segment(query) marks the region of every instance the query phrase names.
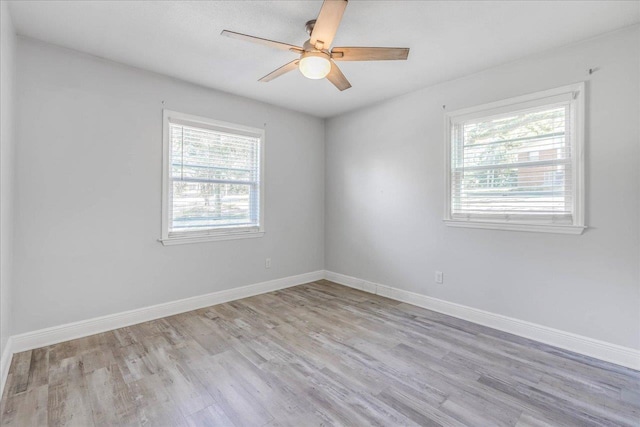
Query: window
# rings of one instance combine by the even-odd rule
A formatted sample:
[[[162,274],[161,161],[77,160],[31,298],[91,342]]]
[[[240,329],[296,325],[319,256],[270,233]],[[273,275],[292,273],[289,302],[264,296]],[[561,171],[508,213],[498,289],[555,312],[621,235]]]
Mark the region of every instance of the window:
[[[584,229],[584,181],[583,176],[584,82],[547,91],[453,112],[446,115],[447,175],[445,222],[450,226],[580,234]]]
[[[262,236],[264,232],[263,223],[264,192],[263,188],[264,130],[257,129],[164,110],[163,125],[163,191],[162,244],[175,244]]]

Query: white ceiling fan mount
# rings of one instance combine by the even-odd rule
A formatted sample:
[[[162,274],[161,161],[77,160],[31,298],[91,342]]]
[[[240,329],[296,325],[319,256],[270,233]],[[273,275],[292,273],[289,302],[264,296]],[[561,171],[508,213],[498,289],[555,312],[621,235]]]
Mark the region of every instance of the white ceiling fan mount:
[[[367,47],[331,47],[334,38],[349,0],[325,0],[323,4],[317,19],[306,22],[305,28],[310,37],[301,47],[226,30],[222,31],[221,35],[243,40],[297,53],[299,57],[263,77],[259,81],[268,82],[288,72],[298,68],[305,77],[312,79],[319,79],[326,78],[341,91],[348,89],[351,85],[334,61],[407,60],[409,48]]]

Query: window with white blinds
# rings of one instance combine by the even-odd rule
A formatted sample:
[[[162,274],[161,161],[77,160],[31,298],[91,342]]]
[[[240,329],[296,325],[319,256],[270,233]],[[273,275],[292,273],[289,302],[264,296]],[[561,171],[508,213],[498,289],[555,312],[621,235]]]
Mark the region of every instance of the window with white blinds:
[[[543,231],[579,234],[584,229],[583,214],[583,153],[582,144],[584,85],[578,84],[447,114],[448,165],[447,170],[447,206],[445,219],[449,225],[509,229],[525,231]]]
[[[262,165],[264,137],[264,130],[251,128],[165,110],[164,137],[163,243],[215,240],[223,238],[254,237],[263,234],[262,212],[263,208],[262,198],[263,194]]]

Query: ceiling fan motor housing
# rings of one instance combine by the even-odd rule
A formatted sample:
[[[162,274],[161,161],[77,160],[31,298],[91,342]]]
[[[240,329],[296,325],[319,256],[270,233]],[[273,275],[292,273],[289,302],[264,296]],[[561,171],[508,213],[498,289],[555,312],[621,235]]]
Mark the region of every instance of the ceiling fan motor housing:
[[[312,45],[310,40],[307,40],[303,45],[303,50],[307,53],[314,52],[327,54],[325,55],[330,56],[329,51],[325,49],[319,49],[315,46],[313,44]]]

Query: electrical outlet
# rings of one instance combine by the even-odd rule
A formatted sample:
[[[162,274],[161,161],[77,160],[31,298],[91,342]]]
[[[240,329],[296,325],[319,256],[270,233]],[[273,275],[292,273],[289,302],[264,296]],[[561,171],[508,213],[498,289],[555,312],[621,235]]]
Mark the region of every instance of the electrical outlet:
[[[266,258],[265,261],[265,268],[269,269],[270,267],[271,269],[271,258]]]
[[[435,282],[439,284],[442,284],[443,282],[443,272],[439,271],[436,271],[435,274]]]

